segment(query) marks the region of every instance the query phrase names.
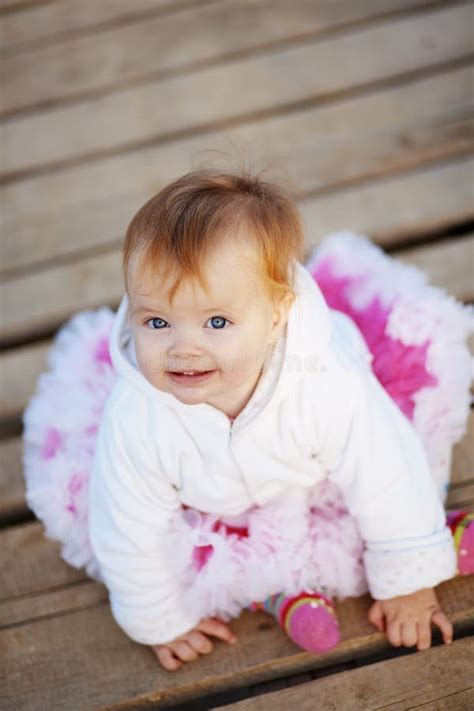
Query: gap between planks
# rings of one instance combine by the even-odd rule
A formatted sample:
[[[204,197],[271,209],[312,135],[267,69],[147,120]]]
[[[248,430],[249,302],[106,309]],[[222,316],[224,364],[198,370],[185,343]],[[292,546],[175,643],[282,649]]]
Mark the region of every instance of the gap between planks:
[[[471,671],[474,654],[474,637],[467,637],[454,642],[452,646],[440,645],[420,653],[416,652],[334,675],[295,686],[289,689],[269,693],[224,706],[211,706],[218,711],[285,711],[290,708],[296,708],[300,711],[314,711],[315,705],[328,711],[407,711],[414,708],[429,711],[441,711],[449,707],[450,711],[471,711],[474,707],[474,684]]]
[[[350,30],[350,20],[355,20],[355,30],[368,18],[368,25],[386,20],[380,10],[366,12],[367,3],[296,2],[289,4],[284,0],[269,3],[264,0],[257,0],[252,3],[228,2],[196,8],[193,17],[190,11],[105,32],[96,36],[80,38],[27,53],[4,58],[5,76],[14,77],[14,81],[5,84],[2,100],[4,117],[40,110],[70,101],[81,101],[135,84],[230,62],[240,57],[271,52],[276,49],[315,40]],[[419,9],[420,0],[385,0],[385,7],[408,5],[416,8],[408,11],[407,20],[415,19],[418,13],[424,14],[424,9],[443,9],[443,2],[422,3]],[[158,71],[150,72],[150,57],[154,57]],[[40,80],[31,67],[42,65]],[[115,61],[118,46],[124,61]],[[459,0],[454,0],[451,5],[464,4]]]
[[[211,133],[254,121],[262,122],[274,115],[290,114],[326,103],[363,99],[366,94],[398,85],[432,78],[460,65],[469,66],[472,47],[470,34],[466,32],[470,16],[467,6],[436,11],[424,18],[363,30],[325,42],[273,52],[266,56],[242,59],[229,64],[151,83],[67,107],[63,106],[48,111],[6,121],[1,125],[4,147],[3,182],[30,177],[33,170],[37,176],[113,156],[125,152],[132,152],[191,137],[198,133]],[[312,73],[301,74],[300,68],[305,65],[326,66],[324,76]],[[428,98],[420,102],[412,101],[407,97],[411,112],[427,112],[423,105]],[[384,58],[383,49],[398,41],[404,48],[403,52],[391,52]],[[470,92],[468,84],[462,98],[465,112],[468,108]],[[347,56],[357,55],[361,61],[347,65]],[[159,106],[159,122],[151,120]],[[398,104],[398,113],[405,102],[402,96]],[[377,112],[372,110],[368,115],[373,121]],[[381,55],[378,62],[370,61],[374,55]],[[394,121],[390,115],[385,120]]]
[[[58,699],[71,708],[81,698],[81,709],[97,708],[104,704],[117,704],[117,708],[150,708],[154,703],[158,707],[197,698],[214,693],[313,669],[323,669],[355,659],[361,660],[379,653],[385,653],[392,648],[383,634],[376,632],[367,619],[367,612],[371,602],[369,594],[358,598],[349,598],[336,604],[341,626],[342,638],[339,647],[324,655],[315,656],[298,649],[266,614],[244,612],[230,624],[238,636],[238,643],[231,646],[216,642],[216,652],[172,674],[159,669],[151,651],[147,647],[133,643],[115,624],[108,605],[100,604],[0,630],[0,644],[5,653],[6,662],[0,673],[6,676],[1,688],[6,690],[3,709],[29,709],[40,700],[43,708],[59,708]],[[449,580],[437,587],[440,603],[451,618],[459,635],[467,633],[472,627],[473,610],[472,605],[474,576]],[[60,682],[66,678],[71,682],[66,685]],[[15,673],[20,664],[21,674]],[[21,567],[21,557],[16,565]]]

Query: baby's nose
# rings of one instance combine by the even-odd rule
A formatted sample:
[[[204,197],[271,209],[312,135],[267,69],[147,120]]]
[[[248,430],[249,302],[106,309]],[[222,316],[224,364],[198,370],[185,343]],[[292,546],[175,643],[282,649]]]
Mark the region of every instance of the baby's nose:
[[[170,345],[169,352],[169,357],[174,360],[179,359],[194,359],[202,357],[203,353],[203,349],[197,338],[186,334],[178,334]]]

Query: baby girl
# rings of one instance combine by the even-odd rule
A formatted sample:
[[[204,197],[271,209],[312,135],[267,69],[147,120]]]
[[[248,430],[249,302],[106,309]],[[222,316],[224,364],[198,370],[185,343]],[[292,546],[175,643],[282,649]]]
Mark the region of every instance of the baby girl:
[[[363,545],[363,551],[353,547],[354,571],[360,565],[360,584],[351,594],[369,591],[374,599],[368,619],[393,644],[427,649],[431,643],[431,623],[440,629],[444,643],[451,643],[454,631],[432,588],[457,573],[456,548],[421,440],[411,423],[372,373],[371,356],[358,328],[348,316],[328,307],[315,280],[301,262],[304,247],[301,220],[293,201],[282,189],[253,175],[195,171],[174,181],[149,200],[132,219],[125,238],[123,265],[126,291],[114,320],[110,348],[117,379],[107,401],[98,433],[89,489],[89,536],[116,622],[136,641],[151,646],[162,666],[169,671],[212,651],[211,636],[230,643],[237,641],[227,622],[244,607],[272,609],[272,603],[308,600],[337,624],[331,600],[324,589],[324,575],[332,576],[327,559],[315,578],[310,564],[299,567],[297,551],[293,571],[255,566],[251,579],[246,603],[228,588],[225,593],[234,605],[233,615],[215,615],[218,606],[184,596],[185,565],[182,550],[192,551],[196,574],[212,590],[209,557],[221,555],[222,571],[227,564],[225,551],[187,541],[193,517],[210,516],[215,528],[242,547],[250,534],[259,541],[251,516],[265,507],[288,516],[288,529],[275,531],[288,552],[300,514],[322,481],[338,488]],[[302,634],[312,635],[310,615]]]

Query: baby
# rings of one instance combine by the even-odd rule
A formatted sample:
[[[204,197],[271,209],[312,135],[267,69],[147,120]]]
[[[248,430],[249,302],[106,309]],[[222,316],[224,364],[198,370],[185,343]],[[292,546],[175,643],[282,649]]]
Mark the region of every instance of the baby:
[[[327,477],[340,488],[365,544],[364,566],[373,600],[368,620],[394,644],[427,649],[431,643],[431,624],[438,625],[445,643],[451,643],[454,629],[435,596],[434,586],[456,574],[456,556],[452,537],[419,438],[409,422],[372,374],[365,344],[349,318],[328,308],[313,278],[302,265],[303,235],[298,210],[282,189],[254,176],[195,171],[171,183],[146,203],[132,219],[126,235],[123,264],[126,292],[114,321],[110,355],[119,376],[106,404],[98,436],[89,492],[89,534],[117,623],[136,641],[151,646],[163,668],[171,670],[212,651],[211,636],[231,643],[237,639],[225,621],[183,602],[178,547],[185,544],[171,525],[178,512],[188,509],[216,515],[236,532],[246,526],[246,512],[277,500],[290,507],[303,500],[310,488]],[[278,591],[263,588],[261,599]]]

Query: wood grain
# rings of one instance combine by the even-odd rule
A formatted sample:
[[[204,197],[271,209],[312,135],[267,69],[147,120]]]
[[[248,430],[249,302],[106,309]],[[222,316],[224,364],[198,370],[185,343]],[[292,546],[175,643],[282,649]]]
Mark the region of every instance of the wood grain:
[[[46,538],[43,524],[36,521],[6,528],[0,530],[0,539],[2,543],[0,554],[0,567],[2,583],[0,591],[0,601],[4,601],[10,598],[45,592],[86,580],[85,572],[75,568],[66,563],[60,556],[60,545],[56,542]]]
[[[154,703],[158,707],[174,702],[187,700],[225,689],[233,688],[311,669],[319,669],[389,649],[390,645],[383,634],[376,632],[366,618],[371,597],[349,598],[336,604],[341,627],[341,643],[328,654],[317,656],[299,650],[277,626],[273,619],[264,613],[244,612],[230,624],[238,638],[237,644],[230,646],[218,641],[212,654],[182,668],[177,674],[159,669],[150,649],[130,640],[114,622],[107,603],[93,600],[90,607],[80,608],[80,592],[78,587],[74,592],[74,609],[64,610],[64,598],[56,616],[49,607],[49,616],[23,621],[0,630],[0,648],[5,662],[0,672],[0,702],[3,709],[63,708],[97,709],[101,705],[117,704],[117,708],[143,708]],[[468,576],[446,582],[437,587],[440,603],[453,622],[458,635],[472,623],[473,608],[474,576]],[[79,586],[86,596],[91,596],[87,586]]]
[[[293,111],[300,106],[318,108],[321,102],[349,89],[353,94],[360,85],[364,91],[367,84],[389,80],[398,74],[422,69],[428,60],[448,62],[469,55],[471,38],[466,31],[470,15],[470,7],[460,6],[444,14],[439,10],[409,21],[401,20],[321,41],[291,47],[144,84],[76,104],[12,119],[2,125],[3,156],[2,169],[6,178],[35,169],[59,168],[73,160],[95,160],[100,156],[146,145],[151,146],[188,136],[195,132],[211,131],[227,124],[264,118],[274,112],[280,116],[285,111]],[[366,119],[378,124],[381,130],[387,120],[391,128],[399,120],[400,132],[406,127],[405,143],[413,148],[422,142],[423,129],[434,132],[430,145],[436,146],[436,132],[449,128],[451,137],[461,134],[465,141],[470,137],[467,128],[456,133],[456,124],[468,118],[472,70],[466,68],[462,75],[436,76],[420,82],[420,86],[401,86],[392,94],[398,110],[384,108],[383,95],[379,100],[381,107],[367,106]],[[330,140],[342,121],[350,128],[354,119],[342,110],[332,106],[332,114],[338,111],[336,124],[329,119],[326,140]],[[316,148],[322,127],[318,123],[319,112],[315,110],[312,136]],[[382,51],[382,47],[391,47],[398,39],[404,46],[405,52],[394,55]],[[353,132],[358,131],[364,100],[358,100]],[[325,66],[325,72],[300,72],[302,66]],[[436,48],[437,57],[426,56],[426,43]],[[409,136],[416,128],[421,134],[418,142]],[[359,61],[347,64],[343,58],[356,55]],[[424,94],[416,101],[411,95],[418,90]],[[295,126],[299,144],[305,138]],[[380,55],[380,62],[370,61],[374,54]],[[288,132],[292,131],[292,118],[288,116]],[[452,44],[445,47],[447,37]],[[304,114],[308,123],[308,110]]]
[[[407,711],[411,709],[449,709],[453,711],[468,711],[474,707],[474,684],[471,672],[472,661],[474,654],[474,638],[470,637],[454,642],[450,648],[444,645],[406,656],[369,665],[359,669],[343,672],[284,690],[270,693],[225,706],[227,711],[286,711],[290,708],[296,708],[300,711],[314,711],[316,700],[318,707],[331,711]],[[216,710],[225,711],[220,705]]]
[[[306,227],[308,247],[318,243],[326,233],[341,229],[348,229],[368,235],[383,246],[388,246],[393,242],[414,241],[418,236],[449,228],[449,225],[470,220],[474,214],[470,184],[474,168],[474,163],[469,156],[464,159],[449,161],[438,165],[367,182],[363,184],[335,190],[329,194],[316,197],[309,196],[298,203]]]
[[[10,113],[22,109],[48,105],[69,98],[77,98],[93,91],[102,91],[131,82],[191,69],[199,65],[221,62],[233,55],[261,51],[278,43],[296,41],[348,23],[400,9],[429,4],[412,0],[383,0],[383,10],[378,0],[365,0],[356,4],[346,0],[336,4],[323,1],[305,0],[289,3],[284,0],[275,0],[270,4],[264,0],[203,3],[171,15],[153,18],[102,31],[92,36],[74,38],[22,54],[6,57],[4,61],[4,83],[0,111]],[[436,56],[438,50],[432,45],[426,45],[425,57]],[[43,69],[39,75],[34,68],[39,66]]]
[[[142,20],[166,10],[177,11],[189,4],[189,0],[134,0],[133,5],[127,0],[83,0],[79,3],[59,1],[42,4],[34,4],[20,12],[11,13],[2,17],[2,35],[0,41],[0,49],[4,55],[27,51],[56,42],[67,41],[76,36],[83,36],[88,33],[93,34],[116,24],[129,23]],[[145,11],[147,17],[142,17]]]
[[[336,105],[300,107],[279,115],[275,104],[269,116],[256,116],[238,125],[200,132],[194,123],[194,134],[177,135],[173,141],[138,147],[123,154],[110,156],[82,165],[64,166],[60,171],[28,177],[1,189],[2,271],[26,267],[67,255],[82,254],[93,247],[106,247],[118,242],[132,216],[141,204],[165,184],[194,167],[208,161],[229,166],[234,151],[252,162],[275,165],[275,174],[294,186],[297,199],[318,191],[326,193],[339,188],[415,168],[461,154],[472,148],[471,120],[467,113],[470,101],[469,68],[441,72],[439,77],[417,80],[398,87],[380,88],[362,97],[348,98]],[[77,129],[70,138],[61,139],[68,131],[66,121],[60,122],[60,129],[29,131],[27,143],[34,157],[34,145],[57,145],[51,151],[72,150],[78,140],[86,151],[95,134],[107,142],[106,133],[113,137],[115,124],[128,120],[116,117],[130,114],[130,108],[125,112],[115,110],[111,121],[101,122],[93,111],[94,131]],[[28,159],[26,150],[21,147],[21,122],[13,122],[11,140],[4,140],[5,151]],[[155,132],[160,121],[150,119],[157,111],[146,112],[137,128],[152,126]],[[213,99],[197,101],[197,107],[221,100]],[[174,107],[178,100],[172,94],[165,103]],[[279,89],[300,84],[290,79]],[[258,82],[254,94],[264,96]],[[369,54],[361,66],[372,65]],[[244,91],[233,94],[246,97],[249,90]],[[188,94],[184,92],[180,100],[188,102]],[[18,140],[14,140],[15,126],[19,129]],[[226,104],[243,100],[234,97]],[[192,115],[187,102],[186,115]],[[8,134],[10,123],[2,128]],[[226,92],[231,84],[226,78]]]
[[[26,512],[27,507],[25,499],[25,486],[23,474],[22,449],[22,441],[20,437],[11,437],[0,441],[0,522],[15,516]]]

